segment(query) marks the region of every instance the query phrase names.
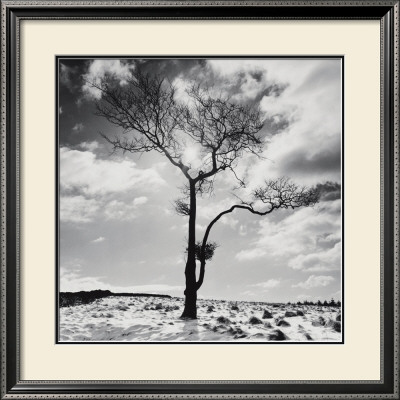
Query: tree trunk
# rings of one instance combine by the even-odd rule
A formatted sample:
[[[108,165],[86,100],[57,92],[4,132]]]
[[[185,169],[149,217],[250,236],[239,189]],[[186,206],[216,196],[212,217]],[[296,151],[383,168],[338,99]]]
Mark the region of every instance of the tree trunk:
[[[197,292],[196,288],[190,289],[190,290],[186,289],[184,293],[185,293],[185,305],[184,310],[180,318],[185,319],[197,319]]]
[[[187,261],[185,269],[186,284],[186,288],[184,292],[185,296],[185,306],[181,318],[188,319],[197,319],[197,307],[196,303],[197,299],[196,267],[195,246],[196,237],[195,236],[196,212],[196,199],[195,184],[190,181],[190,208],[189,221],[188,244],[188,252]]]

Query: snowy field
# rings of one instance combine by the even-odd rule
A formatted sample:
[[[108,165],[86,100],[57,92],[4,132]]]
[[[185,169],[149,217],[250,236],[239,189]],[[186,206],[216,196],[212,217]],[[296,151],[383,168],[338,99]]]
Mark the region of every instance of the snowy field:
[[[256,342],[281,341],[306,342],[310,341],[327,342],[340,342],[342,338],[340,308],[334,307],[304,306],[241,302],[232,302],[217,300],[198,300],[198,319],[189,321],[179,319],[183,309],[183,298],[135,297],[122,297],[114,296],[100,299],[88,304],[59,308],[60,327],[59,338],[61,342],[103,341],[130,342],[190,342],[222,342]]]

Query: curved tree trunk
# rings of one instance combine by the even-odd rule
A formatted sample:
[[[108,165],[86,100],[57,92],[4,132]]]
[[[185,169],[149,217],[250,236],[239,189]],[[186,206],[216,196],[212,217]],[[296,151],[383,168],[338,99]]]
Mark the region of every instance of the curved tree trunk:
[[[196,303],[197,299],[196,267],[195,246],[195,241],[196,205],[196,200],[195,183],[190,182],[190,208],[189,221],[188,244],[188,255],[185,270],[186,284],[186,288],[184,292],[185,296],[185,306],[181,318],[192,319],[197,319],[197,307]]]

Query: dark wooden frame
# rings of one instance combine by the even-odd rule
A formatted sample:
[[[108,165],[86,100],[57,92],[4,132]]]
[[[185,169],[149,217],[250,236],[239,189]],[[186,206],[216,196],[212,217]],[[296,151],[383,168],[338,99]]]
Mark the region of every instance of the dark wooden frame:
[[[1,399],[68,398],[118,399],[127,398],[281,398],[328,398],[399,399],[399,162],[399,144],[398,119],[399,115],[398,92],[399,3],[395,1],[265,1],[178,1],[121,1],[113,3],[109,1],[12,1],[1,1],[1,90],[1,323]],[[383,324],[382,349],[382,375],[380,381],[285,381],[261,383],[249,381],[243,382],[194,381],[182,382],[167,381],[149,382],[116,382],[86,381],[73,382],[67,381],[21,381],[19,371],[20,348],[19,341],[19,222],[19,123],[19,57],[18,52],[19,22],[24,19],[108,19],[112,18],[153,19],[285,19],[375,19],[381,22],[381,121],[382,165],[381,176],[382,290],[383,296],[381,300]]]

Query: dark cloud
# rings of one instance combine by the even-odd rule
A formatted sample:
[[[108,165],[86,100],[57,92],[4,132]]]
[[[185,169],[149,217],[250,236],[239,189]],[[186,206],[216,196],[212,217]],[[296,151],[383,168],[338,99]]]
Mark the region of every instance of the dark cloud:
[[[258,71],[254,72],[251,72],[249,73],[253,79],[257,81],[257,82],[261,82],[263,78],[264,75],[263,71]]]
[[[270,96],[277,97],[281,95],[288,86],[288,84],[272,84],[269,86],[262,92],[261,97],[261,98],[265,96]]]
[[[59,61],[59,77],[60,89],[64,88],[69,90],[72,94],[77,91],[79,92],[82,84],[82,74],[86,71],[87,60],[64,59]]]
[[[198,67],[202,68],[205,66],[206,60],[198,59],[143,59],[139,61],[142,72],[154,74],[159,74],[163,76],[167,79],[171,81],[178,76],[191,77],[195,78],[194,70]]]
[[[321,201],[333,201],[341,198],[341,186],[339,183],[335,182],[324,182],[326,183],[316,185],[316,188],[319,192],[321,197]]]
[[[307,149],[303,149],[302,151],[292,152],[285,160],[283,167],[285,173],[289,176],[303,174],[311,174],[316,171],[319,173],[323,173],[340,172],[341,164],[341,147],[336,145],[312,155],[311,156],[307,154]]]
[[[278,116],[270,117],[265,119],[264,122],[264,126],[262,132],[262,133],[265,132],[265,136],[272,136],[278,134],[289,127],[290,122],[289,121],[285,116],[280,115]]]

